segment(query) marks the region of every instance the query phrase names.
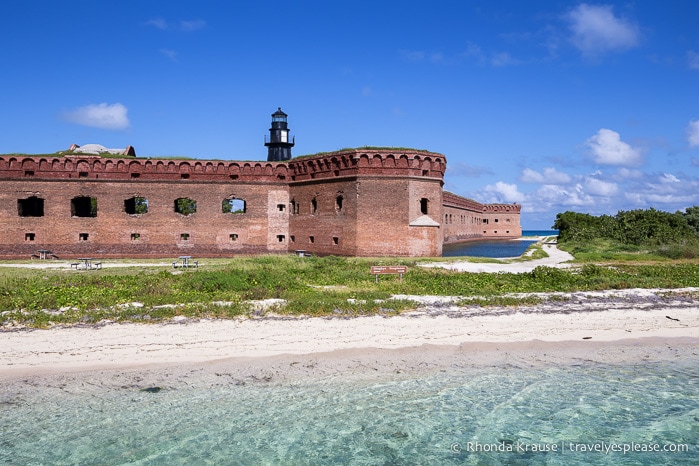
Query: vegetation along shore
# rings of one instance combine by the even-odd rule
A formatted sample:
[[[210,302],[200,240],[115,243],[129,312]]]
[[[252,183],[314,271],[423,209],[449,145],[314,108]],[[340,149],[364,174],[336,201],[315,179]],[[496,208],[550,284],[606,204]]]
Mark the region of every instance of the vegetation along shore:
[[[540,265],[525,273],[462,273],[440,267],[427,267],[434,259],[387,259],[283,256],[279,255],[205,260],[198,269],[176,270],[154,261],[139,262],[140,267],[104,267],[100,270],[79,272],[58,268],[24,268],[21,262],[6,264],[0,277],[0,324],[2,329],[43,328],[59,325],[93,325],[108,322],[154,323],[176,318],[216,318],[259,317],[269,314],[285,316],[326,316],[391,315],[419,307],[420,303],[409,296],[432,295],[455,296],[480,305],[531,305],[543,301],[541,295],[521,295],[525,293],[573,292],[635,288],[699,288],[699,240],[697,234],[699,207],[692,207],[684,213],[669,214],[651,209],[598,217],[569,212],[558,215],[554,227],[560,230],[559,248],[576,256],[566,269]],[[404,265],[409,271],[401,279],[397,276],[382,276],[378,283],[369,272],[372,265]],[[501,261],[482,259],[491,264],[515,264],[548,256],[543,239],[518,260]],[[460,259],[439,258],[441,264],[456,264]]]

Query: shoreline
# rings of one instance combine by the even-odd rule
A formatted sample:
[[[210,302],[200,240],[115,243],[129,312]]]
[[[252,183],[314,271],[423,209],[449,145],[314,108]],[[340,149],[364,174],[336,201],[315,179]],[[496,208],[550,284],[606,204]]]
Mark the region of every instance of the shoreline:
[[[547,341],[535,340],[519,342],[473,342],[456,345],[423,344],[419,346],[388,349],[371,347],[341,349],[325,352],[298,354],[282,354],[254,357],[234,357],[194,362],[166,362],[130,365],[90,366],[67,368],[28,368],[0,372],[0,404],[7,397],[13,398],[22,393],[34,392],[42,388],[81,393],[128,389],[147,390],[153,387],[164,390],[221,388],[227,385],[316,383],[322,380],[340,379],[346,382],[352,379],[374,381],[423,378],[439,373],[463,374],[473,370],[493,369],[546,371],[550,369],[581,368],[666,364],[677,365],[678,369],[699,365],[699,337],[646,337],[607,341]]]
[[[533,306],[501,307],[458,306],[444,297],[424,297],[423,305],[417,310],[389,317],[379,315],[360,317],[286,317],[278,316],[229,320],[195,320],[179,319],[157,324],[110,323],[99,327],[77,326],[2,332],[0,342],[0,380],[22,376],[92,371],[96,370],[119,371],[153,367],[170,367],[213,364],[217,361],[248,360],[253,366],[280,357],[317,358],[340,351],[374,354],[377,359],[389,358],[392,353],[419,348],[469,348],[476,353],[494,346],[554,346],[558,355],[574,347],[582,358],[588,349],[601,345],[609,348],[630,345],[641,349],[660,340],[680,342],[689,348],[699,348],[699,304],[692,298],[681,299],[681,295],[659,298],[663,290],[622,290],[614,292],[581,293],[564,302],[552,301]]]

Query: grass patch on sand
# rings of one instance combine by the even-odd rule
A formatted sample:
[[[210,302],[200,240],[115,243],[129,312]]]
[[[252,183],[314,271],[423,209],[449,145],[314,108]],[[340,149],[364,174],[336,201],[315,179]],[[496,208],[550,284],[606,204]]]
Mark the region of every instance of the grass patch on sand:
[[[300,258],[291,254],[228,259],[207,259],[199,269],[179,270],[154,262],[152,266],[108,268],[90,272],[53,269],[2,268],[0,276],[0,328],[43,327],[60,324],[96,324],[103,321],[130,322],[159,322],[177,316],[192,318],[228,318],[262,315],[267,312],[292,316],[354,316],[372,314],[390,315],[418,307],[414,301],[388,299],[393,295],[443,295],[469,297],[487,297],[486,305],[504,305],[527,304],[521,300],[496,298],[508,293],[585,291],[630,288],[671,288],[699,286],[699,263],[667,260],[640,264],[621,261],[599,265],[587,262],[578,269],[566,270],[539,266],[530,273],[466,273],[417,266],[423,259],[392,259],[344,258],[332,256]],[[371,265],[406,265],[409,269],[401,281],[394,275],[381,276],[377,282],[369,272]],[[264,309],[256,308],[250,301],[282,299],[287,304]]]

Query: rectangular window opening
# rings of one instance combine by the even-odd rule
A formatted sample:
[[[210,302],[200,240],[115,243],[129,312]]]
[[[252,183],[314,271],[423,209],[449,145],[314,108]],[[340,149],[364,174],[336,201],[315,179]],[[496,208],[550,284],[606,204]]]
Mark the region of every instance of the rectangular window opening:
[[[182,173],[181,175],[181,179],[189,179],[190,175],[186,173]]]
[[[88,172],[79,172],[79,178],[84,178],[88,177]]]
[[[237,180],[239,177],[240,176],[236,174],[232,174],[231,176],[230,174],[230,179],[235,180]]]
[[[310,243],[314,243],[314,236],[309,236],[309,241]]]
[[[25,241],[27,241],[31,242],[35,241],[35,233],[25,233]]]
[[[76,217],[97,217],[97,198],[85,196],[79,196],[71,199],[71,216]]]
[[[332,240],[334,245],[338,245],[339,243],[339,238],[337,237],[333,237]]]
[[[140,234],[138,233],[132,233],[131,236],[131,240],[134,241],[139,241],[140,239]]]
[[[285,206],[286,208],[285,204],[277,204],[277,207],[278,211],[282,212],[285,211]]]
[[[17,199],[18,215],[21,217],[40,217],[44,216],[44,199],[34,196],[24,199]]]
[[[278,242],[284,242],[285,238],[285,235],[277,235],[277,238]]]
[[[421,198],[420,201],[420,210],[422,215],[427,215],[428,213],[428,206],[429,200],[426,198]]]
[[[238,240],[238,234],[237,234],[231,233],[233,234],[229,234],[229,238],[231,242],[234,242]]]
[[[293,235],[290,236],[290,240],[293,244],[295,241],[295,236]]]
[[[140,177],[140,173],[131,173],[130,175],[132,179],[135,179]]]
[[[180,240],[183,241],[189,241],[190,235],[189,233],[181,233],[180,236]]]
[[[79,241],[88,241],[89,235],[88,233],[79,233]]]
[[[34,175],[34,171],[29,170],[25,170],[24,175],[26,177],[33,177]]]

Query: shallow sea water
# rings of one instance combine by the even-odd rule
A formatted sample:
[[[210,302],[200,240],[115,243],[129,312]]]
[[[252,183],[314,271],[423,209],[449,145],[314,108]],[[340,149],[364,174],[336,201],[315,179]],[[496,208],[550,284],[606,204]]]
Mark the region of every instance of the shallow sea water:
[[[652,363],[622,366],[604,365],[528,368],[506,366],[450,369],[417,375],[397,374],[334,376],[283,382],[244,382],[227,379],[203,388],[195,380],[152,393],[132,386],[99,386],[88,381],[4,394],[0,404],[0,464],[247,465],[251,464],[310,465],[345,464],[367,465],[536,464],[695,464],[699,454],[699,367],[691,361],[684,363]],[[686,452],[570,452],[571,444],[601,445],[669,448],[687,444]]]
[[[475,241],[462,243],[446,244],[443,247],[442,257],[459,257],[463,256],[496,258],[519,257],[527,250],[529,246],[537,242],[536,240],[501,240],[495,241],[490,240],[486,241]]]

